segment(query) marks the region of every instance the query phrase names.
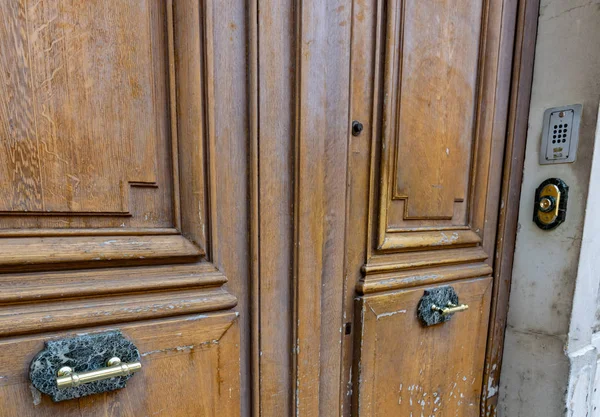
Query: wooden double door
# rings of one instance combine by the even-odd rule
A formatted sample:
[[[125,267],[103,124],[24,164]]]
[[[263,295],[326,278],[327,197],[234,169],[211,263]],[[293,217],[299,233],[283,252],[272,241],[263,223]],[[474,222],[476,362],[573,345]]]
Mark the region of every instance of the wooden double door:
[[[513,53],[519,2],[510,0],[88,0],[7,0],[0,2],[0,416],[467,416],[492,415],[502,337],[495,315],[502,307],[495,255],[500,251],[498,228],[504,215],[501,199],[511,143],[506,141]],[[129,379],[125,388],[55,402],[31,382],[31,362],[53,341],[117,331],[137,348],[142,369]],[[465,307],[443,320],[441,311],[429,309],[440,323],[427,326],[418,312],[424,296],[449,287]],[[48,372],[52,377],[75,357],[65,353]]]

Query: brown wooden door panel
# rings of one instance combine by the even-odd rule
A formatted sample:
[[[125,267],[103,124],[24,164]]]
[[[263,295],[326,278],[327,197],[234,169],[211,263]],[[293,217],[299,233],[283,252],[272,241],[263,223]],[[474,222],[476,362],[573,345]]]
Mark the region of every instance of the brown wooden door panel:
[[[350,73],[350,120],[361,121],[365,130],[350,139],[346,242],[346,269],[350,274],[345,293],[345,318],[355,315],[356,335],[343,340],[343,382],[352,384],[353,390],[342,393],[343,412],[353,403],[354,416],[479,415],[492,290],[502,174],[506,140],[505,135],[514,30],[513,1],[468,0],[370,0],[353,2],[351,51]],[[415,312],[424,289],[442,284],[455,286],[462,301],[472,305],[468,312],[455,314],[450,322],[429,328],[421,327]]]
[[[9,0],[0,3],[0,405],[8,415],[167,415],[280,416],[419,415],[424,409],[435,415],[474,415],[481,389],[486,333],[494,268],[503,160],[512,158],[505,137],[517,0],[256,0],[35,0]],[[119,327],[146,352],[144,369],[121,391],[55,404],[29,390],[25,368],[47,338],[63,337],[86,328],[97,330]],[[413,313],[425,287],[452,284],[471,308],[440,327],[422,328]],[[361,121],[365,130],[353,136],[352,120]],[[424,389],[417,402],[415,386]],[[461,378],[473,381],[467,390]],[[447,388],[454,382],[462,392]]]
[[[357,332],[358,336],[355,368],[358,372],[355,382],[358,389],[355,406],[355,415],[362,417],[417,416],[423,415],[472,417],[479,416],[479,404],[481,392],[492,278],[482,278],[473,280],[449,283],[458,294],[460,302],[470,305],[467,311],[456,313],[448,322],[428,327],[423,326],[417,318],[417,306],[423,294],[422,288],[361,297],[356,302],[360,326]]]
[[[209,183],[205,149],[210,147],[205,116],[207,95],[188,93],[206,88],[207,80],[203,67],[211,58],[211,48],[203,31],[209,23],[197,2],[183,0],[175,1],[81,2],[61,1],[32,3],[20,0],[0,3],[0,62],[2,90],[0,103],[0,271],[57,268],[66,264],[105,265],[187,262],[194,261],[206,254],[207,243]]]
[[[87,3],[62,1],[33,4],[23,1],[2,2],[0,11],[3,21],[1,28],[3,83],[1,133],[4,145],[0,154],[1,175],[0,212],[11,216],[2,218],[2,228],[22,228],[23,224],[43,228],[97,227],[99,215],[111,218],[103,223],[116,227],[173,227],[173,176],[170,159],[169,100],[167,22],[167,10],[163,2],[148,1]],[[62,221],[64,217],[73,219],[69,222]]]
[[[378,30],[386,33],[385,41],[381,46],[384,59],[382,65],[384,72],[381,87],[386,94],[382,109],[381,189],[379,206],[378,249],[388,251],[401,251],[408,248],[445,247],[481,243],[482,221],[476,208],[486,199],[486,193],[478,193],[477,182],[487,180],[488,156],[481,153],[488,145],[490,138],[476,128],[478,121],[478,108],[486,97],[479,94],[484,67],[481,64],[480,51],[485,40],[486,16],[483,11],[485,1],[464,1],[452,2],[441,0],[425,3],[413,0],[385,0],[385,21]]]
[[[362,141],[371,141],[369,166],[358,160],[350,168],[355,181],[364,181],[363,176],[369,173],[370,188],[361,195],[352,194],[357,208],[350,208],[353,222],[369,215],[371,245],[367,248],[364,278],[358,290],[365,293],[405,286],[402,282],[377,277],[381,273],[427,267],[442,267],[451,263],[465,265],[464,278],[476,276],[469,269],[477,264],[479,276],[491,273],[491,256],[495,240],[504,140],[502,128],[507,96],[496,89],[497,77],[502,68],[499,53],[510,46],[498,35],[502,29],[502,2],[437,0],[430,2],[411,0],[373,0],[359,5],[354,17],[353,54],[373,58],[353,63],[352,110],[365,124]],[[367,210],[360,209],[366,196],[368,203]]]
[[[230,36],[231,26],[244,25],[243,2],[223,4],[211,0],[43,1],[12,0],[0,2],[0,415],[189,416],[239,416],[242,385],[248,386],[247,363],[239,360],[246,356],[247,314],[225,311],[235,307],[247,284],[248,249],[243,231],[247,227],[244,106],[231,107],[231,102],[245,102],[245,40]],[[28,384],[28,364],[48,338],[61,338],[80,331],[101,331],[100,325],[120,329],[145,353],[143,370],[123,390],[55,404]],[[229,70],[214,75],[215,65]],[[214,21],[228,21],[227,27],[215,26]],[[226,290],[227,274],[235,276]],[[237,311],[247,312],[244,300]]]
[[[79,329],[72,331],[29,337],[6,339],[0,342],[0,417],[22,416],[31,417],[69,416],[136,417],[151,415],[170,417],[209,416],[239,416],[239,329],[237,312],[186,316],[109,327],[121,330],[124,336],[136,345],[141,355],[142,370],[131,377],[125,389],[57,403],[29,386],[29,365],[34,356],[43,348],[43,341],[68,337],[76,334],[102,332],[108,328]]]

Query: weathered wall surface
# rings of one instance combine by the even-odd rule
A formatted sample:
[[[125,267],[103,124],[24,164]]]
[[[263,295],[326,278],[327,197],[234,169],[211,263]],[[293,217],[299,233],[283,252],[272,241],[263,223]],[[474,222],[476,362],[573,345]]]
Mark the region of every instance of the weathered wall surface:
[[[583,416],[587,414],[574,414],[574,403],[590,405],[597,356],[593,346],[593,328],[599,326],[596,311],[598,283],[592,284],[589,277],[598,274],[598,269],[594,270],[592,259],[600,262],[595,235],[600,232],[597,224],[589,223],[585,211],[600,213],[600,198],[587,202],[600,94],[600,0],[542,0],[541,4],[526,154],[508,321],[500,389],[499,414],[504,417],[555,416]],[[543,113],[546,108],[578,103],[584,104],[577,161],[571,164],[538,165],[538,156],[541,138]],[[534,191],[542,181],[552,177],[562,178],[570,186],[567,219],[559,228],[552,231],[541,231],[532,221]],[[600,194],[600,185],[597,181],[590,186],[595,195]],[[596,169],[600,164],[600,152],[596,150]]]
[[[600,359],[600,328],[598,322],[600,303],[599,297],[600,275],[600,144],[600,122],[596,131],[596,144],[594,152],[584,224],[571,319],[570,329],[565,351],[569,358],[570,362],[568,391],[566,399],[567,415],[576,417],[583,416],[595,416],[600,415],[600,391],[600,368],[598,367]]]

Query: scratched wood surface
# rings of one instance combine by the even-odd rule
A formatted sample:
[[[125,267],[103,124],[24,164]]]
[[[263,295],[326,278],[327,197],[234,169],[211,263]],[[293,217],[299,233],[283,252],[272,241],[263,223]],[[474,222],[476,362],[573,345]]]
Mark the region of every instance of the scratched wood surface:
[[[434,1],[426,4],[413,0],[406,0],[389,11],[397,23],[388,27],[391,36],[398,37],[393,46],[398,56],[392,77],[397,79],[398,96],[395,102],[391,100],[391,115],[385,114],[397,127],[386,132],[396,151],[392,163],[394,186],[392,193],[394,199],[404,199],[403,219],[450,219],[455,216],[459,217],[464,225],[465,199],[468,194],[469,171],[473,144],[474,111],[477,93],[477,72],[483,5],[481,1],[462,0],[454,2]],[[455,209],[456,204],[463,206]]]
[[[459,297],[459,302],[470,305],[468,310],[454,314],[450,321],[425,328],[419,321],[416,312],[419,301],[423,295],[423,289],[406,290],[389,294],[364,297],[357,301],[357,313],[360,318],[360,327],[357,332],[360,343],[357,352],[355,383],[358,393],[355,399],[355,410],[358,416],[382,417],[393,416],[451,416],[472,417],[479,416],[479,406],[482,383],[492,278],[485,278],[452,284]]]
[[[445,401],[444,412],[469,414],[481,390],[482,365],[500,200],[516,1],[382,0],[284,0],[129,0],[125,1],[13,0],[0,3],[0,331],[0,362],[16,349],[20,356],[9,386],[0,387],[0,403],[12,395],[11,414],[22,402],[28,415],[51,415],[52,406],[44,397],[33,409],[23,366],[45,339],[96,326],[120,326],[151,351],[181,347],[179,334],[204,340],[232,321],[220,347],[150,358],[146,373],[124,391],[59,406],[65,415],[195,415],[334,416],[367,415],[367,402],[392,415],[409,410],[383,379],[401,383],[399,375],[430,389],[446,355],[456,361],[455,372],[475,377],[467,402]],[[451,282],[475,307],[443,328],[421,329],[411,316],[392,312],[412,308],[423,288]],[[357,382],[358,363],[373,353],[378,359],[370,382]],[[170,316],[212,313],[228,319],[199,320],[191,324]],[[184,376],[185,386],[170,387],[169,360]],[[421,380],[411,358],[418,354],[427,362],[427,378]],[[381,308],[380,318],[355,316],[355,302],[368,313],[371,305]],[[352,119],[362,122],[365,130],[357,137],[350,134]],[[217,313],[234,307],[239,314],[234,322],[230,313]],[[237,377],[218,375],[225,369],[235,370]],[[442,342],[462,347],[440,351]],[[159,343],[158,330],[173,339]],[[432,345],[429,356],[418,347]],[[184,401],[176,390],[189,394]]]
[[[351,56],[350,75],[350,119],[362,122],[365,130],[349,140],[344,307],[344,318],[354,326],[353,337],[342,338],[342,383],[340,416],[352,407],[351,415],[369,416],[382,415],[479,415],[483,389],[484,362],[502,184],[502,165],[505,158],[506,130],[517,2],[480,0],[475,2],[439,0],[424,2],[409,0],[357,0],[353,2]],[[475,309],[444,328],[424,329],[416,320],[416,304],[424,288],[442,284],[451,285],[473,299]],[[440,373],[443,381],[450,383],[450,371],[471,376],[467,402],[447,399],[441,409],[428,402],[439,387],[433,374]],[[421,389],[421,398],[397,396],[400,383]],[[369,307],[376,301],[381,313],[378,321]],[[403,309],[407,314],[390,314]],[[418,359],[424,367],[416,368]]]
[[[243,0],[128,0],[124,1],[14,0],[0,2],[0,318],[0,415],[139,416],[248,415],[250,400],[248,285],[247,139],[245,5]],[[119,327],[145,353],[143,370],[124,391],[58,404],[29,388],[27,365],[46,340],[84,331]]]
[[[124,389],[54,404],[51,399],[30,387],[28,371],[31,360],[43,347],[44,340],[71,337],[74,333],[64,332],[39,336],[7,339],[0,341],[0,405],[0,413],[3,417],[16,416],[36,417],[65,416],[130,417],[151,416],[177,417],[200,416],[235,416],[239,411],[239,356],[238,352],[239,326],[236,313],[219,313],[210,315],[195,315],[178,318],[110,327],[121,330],[124,336],[135,344],[141,355],[142,370],[131,377]],[[103,331],[107,328],[84,328],[76,331],[89,333]]]
[[[256,357],[254,389],[254,413],[266,416],[334,416],[339,414],[339,394],[342,389],[340,356],[344,322],[342,303],[346,190],[346,180],[349,124],[347,117],[351,27],[350,23],[351,5],[346,1],[302,1],[260,0],[255,3],[258,10],[254,35],[251,39],[254,46],[251,64],[254,68],[256,133],[256,200],[253,236],[258,263],[254,281],[260,297],[255,299],[254,311],[259,331],[254,338]]]
[[[501,2],[478,1],[474,2],[437,0],[429,3],[410,1],[391,0],[385,2],[374,23],[375,32],[380,34],[374,52],[381,60],[375,62],[375,92],[384,94],[382,99],[376,98],[381,113],[374,115],[382,143],[379,165],[378,249],[393,252],[432,246],[448,247],[480,244],[487,237],[485,229],[492,219],[485,219],[493,211],[499,186],[504,138],[495,129],[494,120],[499,117],[504,127],[508,87],[505,83],[504,74],[510,74],[510,68],[504,68],[505,61],[498,58],[500,51],[509,47],[501,44],[500,34],[503,29]],[[495,230],[488,230],[492,236],[488,244],[493,244]],[[500,82],[504,88],[495,88]]]
[[[135,215],[135,225],[149,227],[172,226],[172,176],[169,170],[170,147],[167,69],[165,59],[167,44],[164,28],[166,17],[163,3],[142,0],[123,3],[116,2],[28,1],[6,1],[0,4],[2,54],[0,60],[3,93],[0,99],[0,133],[3,145],[0,149],[0,212],[13,214],[36,213],[43,215],[63,213],[74,214],[90,214]],[[142,188],[133,194],[132,187]]]

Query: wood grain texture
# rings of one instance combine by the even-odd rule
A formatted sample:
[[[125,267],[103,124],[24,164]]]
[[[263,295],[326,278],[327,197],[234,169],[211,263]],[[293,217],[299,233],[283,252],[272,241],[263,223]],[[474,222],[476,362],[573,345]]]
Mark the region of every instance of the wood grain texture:
[[[242,416],[250,416],[250,328],[249,319],[250,288],[249,191],[248,138],[247,31],[247,0],[212,0],[201,3],[201,15],[205,24],[204,30],[206,89],[207,173],[208,183],[208,227],[209,245],[207,251],[210,261],[228,277],[227,290],[239,300],[236,309],[239,313],[240,337],[240,391],[241,403],[240,412]]]
[[[505,13],[505,19],[515,25],[514,33],[515,43],[513,67],[511,84],[506,153],[502,183],[502,189],[497,242],[495,257],[494,285],[491,310],[481,404],[481,416],[497,416],[498,389],[500,380],[508,304],[512,275],[512,269],[518,217],[518,210],[520,198],[528,123],[538,19],[540,4],[538,0],[511,2]]]
[[[354,343],[356,328],[354,317],[354,301],[359,283],[363,277],[362,268],[371,253],[372,222],[367,220],[375,197],[373,184],[379,149],[376,139],[379,135],[379,106],[376,104],[379,98],[378,88],[380,79],[376,68],[380,68],[382,32],[383,2],[371,1],[352,1],[351,27],[350,96],[349,120],[358,120],[365,126],[360,136],[348,136],[348,166],[345,241],[345,260],[343,280],[343,302],[344,336],[342,340],[342,369],[340,374],[339,415],[344,416],[356,414],[352,406],[352,399],[356,394],[353,378],[357,371],[353,365]]]
[[[511,17],[516,3],[511,0],[499,2],[481,1],[476,3],[439,1],[423,2],[385,0],[357,1],[353,2],[351,51],[354,58],[351,62],[350,120],[360,120],[365,128],[359,136],[350,138],[344,307],[344,316],[348,324],[361,323],[354,310],[354,299],[358,292],[366,300],[379,294],[383,297],[433,285],[466,282],[493,274],[502,175],[505,152],[509,86],[512,71],[511,35],[515,27]],[[366,341],[354,329],[355,337],[343,337],[341,408],[347,411],[357,390],[356,365],[352,356]],[[389,397],[366,414],[383,408],[390,415],[404,415],[406,410],[390,410],[393,399]],[[479,356],[486,347],[481,333],[477,338]],[[409,190],[412,186],[419,194],[413,207]],[[377,403],[379,394],[376,389],[366,402]],[[471,401],[478,412],[481,403],[478,399]],[[479,372],[484,372],[482,361]]]
[[[249,381],[248,268],[247,141],[245,1],[235,0],[219,2],[178,0],[158,1],[138,0],[81,3],[68,0],[18,1],[0,5],[0,81],[7,92],[0,99],[0,198],[0,345],[17,341],[24,357],[32,358],[45,336],[23,336],[64,330],[81,331],[91,326],[123,326],[139,339],[150,338],[149,356],[164,356],[148,379],[138,377],[139,385],[129,390],[55,406],[46,400],[34,406],[22,362],[17,363],[20,382],[0,389],[0,404],[11,400],[9,414],[20,408],[22,415],[54,415],[58,410],[65,415],[248,415]],[[189,320],[170,317],[235,308],[239,311]],[[185,351],[196,340],[203,348],[195,353]],[[161,318],[156,326],[141,325],[140,321]]]
[[[435,252],[435,258],[432,258],[431,254],[426,252],[414,252],[389,255],[385,255],[373,256],[368,264],[363,266],[362,271],[367,278],[370,275],[401,270],[422,268],[439,265],[451,265],[485,261],[488,257],[481,247],[473,247],[475,248],[453,249],[439,250]]]
[[[148,258],[174,260],[179,257],[190,259],[198,258],[203,254],[201,250],[186,239],[178,235],[167,235],[163,236],[112,236],[70,237],[28,238],[7,238],[2,240],[2,244],[10,248],[10,251],[0,251],[0,268],[6,269],[40,264],[44,265],[74,263],[91,263],[100,264],[112,261],[143,261]]]
[[[41,237],[39,238],[52,237],[83,236],[126,236],[149,235],[176,235],[179,233],[178,229],[172,228],[109,228],[87,229],[72,228],[66,229],[53,229],[41,228],[39,229],[0,229],[0,237],[15,237],[19,238],[24,237]]]
[[[221,288],[214,289],[189,289],[166,292],[128,294],[110,297],[98,297],[58,300],[32,304],[9,304],[0,306],[0,336],[34,333],[54,330],[71,329],[92,324],[100,325],[125,322],[228,309],[234,307],[237,303],[236,298]]]
[[[434,231],[424,230],[417,233],[399,233],[395,234],[389,233],[383,238],[378,249],[382,251],[397,252],[403,250],[413,250],[442,247],[477,245],[482,241],[480,237],[476,232],[469,230],[448,230]]]
[[[361,86],[361,96],[368,87],[372,102],[361,100],[353,111],[371,111],[372,124],[369,199],[378,199],[379,206],[370,206],[370,222],[376,231],[376,247],[372,256],[369,250],[364,272],[384,252],[394,257],[403,252],[415,254],[424,262],[444,264],[451,261],[444,254],[445,248],[461,247],[456,262],[468,257],[471,250],[478,247],[487,255],[487,263],[491,265],[496,231],[497,216],[507,113],[507,84],[511,71],[499,54],[506,54],[510,39],[501,40],[502,30],[510,34],[510,26],[503,26],[502,5],[483,1],[474,9],[463,3],[449,11],[447,2],[440,0],[427,5],[413,2],[381,0],[373,3],[372,8],[379,11],[370,23],[376,38],[355,45],[358,52],[374,54],[374,68],[367,69],[375,81],[372,87]],[[429,174],[454,180],[448,184],[454,197],[441,198],[456,203],[450,216],[430,213],[423,206],[423,216],[408,213],[409,198],[408,193],[398,191],[399,183],[414,177],[415,188],[430,181]],[[461,95],[403,86],[405,79],[411,86],[419,76],[416,67],[424,74],[436,68],[436,82],[453,84],[454,76],[471,80]],[[447,117],[427,117],[441,102],[457,99],[463,104],[456,104],[457,113]],[[446,54],[453,54],[462,37],[469,40],[468,46],[458,48],[457,53],[464,55],[459,68]],[[449,46],[439,53],[425,46],[431,38],[444,39]],[[445,210],[440,198],[424,193],[433,210]],[[401,158],[418,161],[420,157],[424,158],[420,166],[423,173],[418,174],[409,163],[400,163]],[[440,134],[430,135],[424,125],[434,120],[439,122]],[[424,145],[413,146],[408,142],[401,153],[398,144],[418,137]],[[440,143],[444,144],[443,163],[438,162],[436,150]],[[427,24],[431,19],[442,22],[440,26]],[[466,181],[456,179],[458,173],[466,175]],[[357,65],[357,71],[366,72],[366,66]],[[409,14],[411,24],[401,25]],[[455,178],[461,185],[462,192],[457,191]],[[435,65],[446,65],[447,71],[442,71]],[[410,74],[401,75],[406,65]],[[435,62],[430,68],[424,63]],[[401,182],[398,175],[406,176]]]
[[[461,265],[416,269],[410,270],[389,272],[381,274],[372,275],[362,281],[357,285],[356,290],[358,294],[365,294],[381,292],[397,289],[413,287],[423,285],[429,285],[461,279],[465,279],[490,275],[493,269],[486,263],[481,262],[479,263],[466,263]]]
[[[255,284],[259,293],[257,309],[259,334],[256,342],[258,353],[258,409],[261,415],[329,415],[338,411],[341,366],[340,355],[343,321],[342,310],[343,267],[346,183],[348,79],[349,73],[350,7],[344,2],[292,1],[288,2],[258,1],[256,35],[257,61],[257,134],[257,196],[258,270],[259,282]]]
[[[250,215],[249,224],[250,246],[249,256],[250,260],[250,299],[249,303],[250,321],[250,361],[249,365],[251,377],[250,386],[250,396],[251,408],[247,413],[254,416],[260,415],[261,409],[261,344],[260,328],[261,320],[260,283],[261,279],[260,264],[260,186],[259,123],[259,49],[258,5],[257,1],[249,1],[248,6],[248,101],[249,145],[248,149],[249,163],[249,207]]]
[[[298,0],[296,4],[296,80],[295,93],[294,222],[293,294],[294,298],[293,331],[294,374],[293,414],[309,417],[319,416],[320,392],[321,308],[324,241],[323,227],[325,192],[324,186],[325,166],[324,154],[326,135],[325,131],[326,121],[322,106],[326,99],[326,39],[326,3]]]
[[[206,166],[205,159],[207,143],[206,118],[206,98],[205,94],[207,79],[205,71],[207,49],[213,50],[205,41],[205,15],[200,12],[201,2],[195,1],[177,1],[173,3],[174,24],[174,63],[176,79],[176,94],[177,98],[176,111],[177,131],[179,136],[195,140],[182,140],[179,147],[178,156],[181,185],[180,189],[182,213],[182,227],[186,235],[201,247],[206,247],[209,230],[207,213]]]
[[[389,75],[397,79],[386,83],[397,83],[398,97],[394,102],[390,95],[391,115],[385,110],[384,125],[389,124],[389,131],[384,127],[385,135],[392,135],[392,159],[394,187],[392,193],[394,199],[404,199],[404,219],[452,219],[455,214],[455,203],[464,203],[467,193],[473,143],[474,111],[477,88],[477,71],[482,11],[482,2],[469,0],[421,2],[413,0],[405,0],[401,2],[388,2],[389,19],[394,19],[394,24],[388,26],[388,36],[393,36],[394,70]]]
[[[0,190],[19,193],[20,186],[8,180],[16,178],[40,189],[40,204],[27,192],[21,196],[26,205],[38,204],[24,209],[0,208],[0,270],[4,272],[99,266],[118,266],[197,261],[202,256],[211,254],[208,239],[216,217],[216,197],[208,198],[217,188],[214,172],[208,177],[207,161],[217,159],[207,151],[209,141],[214,154],[214,124],[208,120],[216,99],[208,94],[209,63],[214,39],[209,32],[210,2],[205,2],[200,11],[198,2],[170,1],[161,3],[133,0],[123,5],[94,3],[87,7],[66,0],[53,2],[44,0],[33,4],[23,1],[3,5],[1,30],[6,34],[2,51],[6,91],[1,105],[4,131],[3,145],[18,147],[0,152],[7,162],[1,166],[12,171],[3,176]],[[13,159],[20,151],[19,129],[28,129],[28,116],[39,129],[31,131],[28,141],[36,146],[26,157],[43,154],[37,186]],[[30,92],[17,95],[17,89],[29,88]],[[29,106],[21,116],[17,106]],[[2,198],[3,204],[12,204],[10,198]],[[179,172],[186,174],[179,185]],[[218,236],[215,229],[212,238],[214,244]],[[236,59],[243,59],[245,55],[237,53]],[[75,189],[69,181],[77,181]]]
[[[26,191],[16,199],[0,194],[0,234],[7,237],[31,236],[52,237],[47,239],[0,239],[0,270],[56,269],[57,265],[86,266],[97,263],[119,265],[131,260],[137,264],[188,262],[206,254],[209,234],[205,143],[207,122],[201,115],[206,110],[204,93],[186,95],[186,91],[203,91],[207,75],[191,62],[204,63],[205,49],[212,49],[198,20],[189,19],[192,14],[184,11],[194,5],[178,2],[175,11],[171,1],[161,3],[133,0],[123,5],[94,3],[88,6],[66,1],[43,1],[32,4],[24,1],[4,5],[2,31],[7,33],[2,50],[6,91],[1,103],[4,148],[0,148],[1,165],[6,171],[0,184],[0,193],[20,193],[22,182],[38,190],[39,198]],[[24,173],[21,144],[34,147],[27,152],[27,158],[40,158],[38,174]],[[189,47],[194,38],[207,46],[196,50]],[[192,174],[179,183],[179,171]],[[20,131],[31,125],[36,128],[24,136]],[[161,237],[153,235],[181,234],[193,242],[177,236]],[[199,110],[193,119],[185,109]],[[28,106],[21,116],[18,106]],[[105,240],[87,236],[108,236]]]
[[[344,257],[346,245],[346,215],[349,145],[348,140],[351,123],[348,119],[349,103],[349,95],[351,20],[351,4],[345,0],[331,0],[326,2],[326,8],[324,16],[326,35],[326,61],[327,69],[323,86],[326,90],[325,115],[324,173],[323,264],[321,283],[321,327],[320,332],[321,346],[320,353],[319,416],[337,417],[341,415],[339,391],[346,389],[341,380],[341,353],[342,339],[346,337],[343,313]]]
[[[295,64],[295,24],[292,0],[257,1],[257,60],[257,112],[259,130],[257,171],[258,179],[258,228],[260,235],[258,250],[259,280],[256,284],[260,290],[258,302],[259,327],[254,329],[259,335],[258,347],[259,361],[259,415],[269,416],[288,415],[292,413],[294,385],[292,375],[293,330],[292,326],[293,300],[291,273],[293,266],[293,230],[294,180],[293,161]]]
[[[358,391],[355,397],[355,414],[359,416],[426,415],[479,416],[479,401],[481,386],[491,289],[491,278],[452,283],[461,303],[469,304],[469,310],[454,315],[449,322],[428,327],[424,327],[418,320],[416,312],[419,301],[423,294],[423,288],[361,298],[357,300],[357,312],[360,322],[360,329],[355,333],[361,347],[357,348],[355,386]]]
[[[110,329],[117,328],[139,348],[142,358],[142,370],[134,376],[122,390],[60,403],[55,403],[29,386],[28,369],[32,359],[42,348],[45,340],[69,337],[63,332],[39,336],[7,339],[0,341],[0,366],[2,370],[0,381],[0,400],[3,416],[31,416],[40,417],[61,415],[66,416],[106,416],[135,417],[149,415],[176,417],[191,416],[239,416],[239,326],[235,312],[206,315],[194,315],[177,318],[125,324]],[[78,332],[101,332],[109,329],[96,327],[82,330]]]
[[[375,64],[374,77],[382,90],[381,136],[380,179],[378,221],[378,249],[395,252],[432,246],[479,245],[485,237],[485,216],[494,209],[487,206],[497,199],[495,191],[488,194],[487,189],[496,190],[503,143],[500,135],[506,115],[502,113],[504,96],[495,97],[497,75],[511,74],[503,70],[499,73],[498,42],[501,25],[499,6],[488,10],[489,1],[451,3],[441,0],[426,4],[410,1],[385,1],[385,21],[380,21],[375,33],[386,32],[380,46],[383,61]],[[381,82],[377,80],[379,72],[383,72]],[[487,231],[494,238],[493,228]]]
[[[212,287],[221,285],[227,282],[227,278],[209,262],[203,262],[192,264],[156,266],[132,268],[81,269],[69,271],[34,272],[15,274],[0,274],[0,304],[52,299],[63,299],[98,295],[121,294],[185,288]]]
[[[414,252],[398,254],[392,256],[386,255],[373,256],[368,264],[364,265],[362,269],[363,275],[355,289],[359,294],[365,294],[423,285],[427,285],[460,279],[488,276],[494,271],[491,266],[485,262],[488,257],[481,247],[459,249],[439,250],[433,254],[429,252]]]
[[[0,45],[2,50],[13,50],[12,54],[0,53],[0,77],[3,93],[0,102],[0,133],[2,140],[0,172],[3,183],[7,182],[11,187],[2,186],[2,208],[9,204],[16,210],[43,210],[43,196],[40,154],[37,133],[32,75],[34,71],[30,57],[29,46],[27,36],[27,17],[28,11],[23,2],[3,2],[0,11]]]
[[[381,160],[380,221],[380,247],[396,248],[395,235],[386,236],[389,230],[410,227],[434,227],[465,226],[468,221],[468,201],[471,157],[474,146],[474,119],[476,108],[479,46],[481,42],[482,2],[453,4],[443,0],[426,4],[410,1],[387,1],[383,88],[386,93],[383,103],[381,132],[383,136]],[[444,39],[436,46],[430,45],[436,39]]]
[[[39,217],[49,213],[136,213],[146,220],[146,226],[167,226],[172,220],[172,206],[168,204],[172,191],[169,155],[168,107],[164,55],[167,47],[163,27],[165,23],[164,7],[157,3],[140,0],[122,5],[113,2],[88,5],[67,1],[15,2],[3,3],[1,12],[5,21],[4,30],[11,32],[3,36],[4,85],[2,103],[4,148],[0,154],[0,163],[5,171],[0,188],[0,212],[11,213],[36,212]],[[132,208],[131,186],[148,188],[149,196]],[[22,106],[22,111],[13,111]]]

